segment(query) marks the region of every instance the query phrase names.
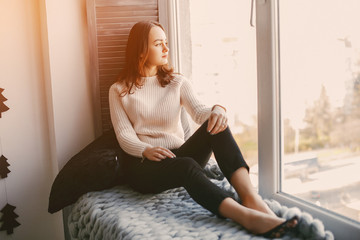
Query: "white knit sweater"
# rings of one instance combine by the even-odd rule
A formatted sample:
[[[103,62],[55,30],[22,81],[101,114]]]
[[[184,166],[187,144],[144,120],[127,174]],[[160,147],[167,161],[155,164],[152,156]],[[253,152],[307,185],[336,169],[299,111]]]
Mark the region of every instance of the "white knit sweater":
[[[201,124],[209,118],[211,110],[199,101],[195,95],[190,82],[184,77],[180,75],[176,75],[175,79],[165,87],[161,86],[156,76],[143,78],[145,82],[142,88],[136,89],[133,94],[127,94],[121,98],[120,94],[122,89],[122,84],[117,82],[112,85],[109,92],[109,98],[111,119],[119,144],[124,151],[133,156],[142,157],[142,154],[146,147],[153,147],[160,146],[170,149],[179,148],[184,142],[184,133],[180,119],[181,111],[181,107],[184,106],[186,110],[197,124]]]

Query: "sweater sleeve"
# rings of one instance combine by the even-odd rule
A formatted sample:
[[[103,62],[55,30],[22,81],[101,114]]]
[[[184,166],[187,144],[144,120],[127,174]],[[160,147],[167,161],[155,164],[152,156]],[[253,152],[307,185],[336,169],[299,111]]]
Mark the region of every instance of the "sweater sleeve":
[[[142,158],[142,154],[146,147],[153,147],[150,144],[142,142],[138,137],[123,107],[120,95],[117,89],[116,83],[111,86],[109,93],[109,98],[110,114],[113,127],[118,141],[121,148],[126,152],[131,155]]]
[[[197,124],[201,124],[205,122],[210,116],[211,112],[211,108],[208,107],[199,101],[193,89],[192,85],[188,79],[184,78],[182,78],[182,84],[180,90],[181,103],[185,108],[192,118]]]

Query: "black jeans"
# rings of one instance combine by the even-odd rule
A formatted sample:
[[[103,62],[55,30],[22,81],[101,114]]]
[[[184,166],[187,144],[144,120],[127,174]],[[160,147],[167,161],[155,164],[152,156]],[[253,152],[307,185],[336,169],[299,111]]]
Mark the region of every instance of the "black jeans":
[[[224,199],[231,196],[227,192],[220,188],[209,180],[204,173],[203,169],[208,161],[213,151],[218,164],[225,177],[230,181],[232,175],[238,168],[245,167],[249,172],[249,168],[242,155],[233,137],[229,128],[218,134],[212,135],[206,131],[208,120],[179,148],[172,150],[176,156],[175,158],[166,158],[159,162],[138,158],[127,154],[124,160],[125,176],[130,186],[141,193],[158,193],[173,188],[180,187],[184,187],[193,199],[198,203],[216,215],[220,216],[218,210],[221,203]]]

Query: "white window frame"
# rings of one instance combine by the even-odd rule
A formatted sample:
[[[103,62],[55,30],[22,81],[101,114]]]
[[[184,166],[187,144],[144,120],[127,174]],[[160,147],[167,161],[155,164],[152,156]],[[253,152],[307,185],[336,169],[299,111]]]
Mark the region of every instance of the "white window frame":
[[[171,65],[174,67],[175,72],[181,72],[181,68],[180,53],[181,52],[180,47],[180,38],[179,34],[180,30],[179,17],[179,6],[178,0],[158,0],[159,21],[163,26],[167,34],[169,47],[171,51],[169,55]]]
[[[279,102],[280,104],[279,83],[279,57],[278,52],[279,48],[278,43],[278,0],[256,0],[256,28],[257,50],[258,100],[258,134],[259,178],[259,191],[262,197],[275,200],[282,204],[291,207],[297,207],[306,212],[310,213],[315,218],[319,218],[324,224],[326,229],[332,231],[336,239],[353,239],[360,236],[360,223],[343,217],[338,214],[331,212],[290,195],[280,192],[280,178],[282,174],[280,170],[281,147],[281,134],[280,113]]]

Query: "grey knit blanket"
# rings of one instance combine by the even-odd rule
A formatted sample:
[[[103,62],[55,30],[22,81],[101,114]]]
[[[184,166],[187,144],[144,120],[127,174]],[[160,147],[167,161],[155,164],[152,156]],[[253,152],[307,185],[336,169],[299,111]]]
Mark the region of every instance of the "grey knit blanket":
[[[220,219],[193,201],[184,188],[177,188],[158,194],[149,194],[145,195],[137,193],[127,186],[118,186],[111,189],[84,194],[74,205],[68,219],[68,226],[72,240],[88,239],[93,240],[108,240],[127,239],[138,240],[151,239],[155,240],[170,239],[208,240],[247,239],[264,239],[248,232],[238,224],[228,219]],[[294,235],[287,235],[282,239],[311,239],[328,240],[335,239],[330,231],[326,231],[322,222],[317,219],[313,219],[310,214],[302,212],[298,209],[281,206],[278,202],[265,200],[270,208],[278,215],[288,219],[295,215],[300,217],[299,227],[300,231]],[[230,192],[237,200],[237,196],[225,178],[221,181],[213,180],[214,183]]]

